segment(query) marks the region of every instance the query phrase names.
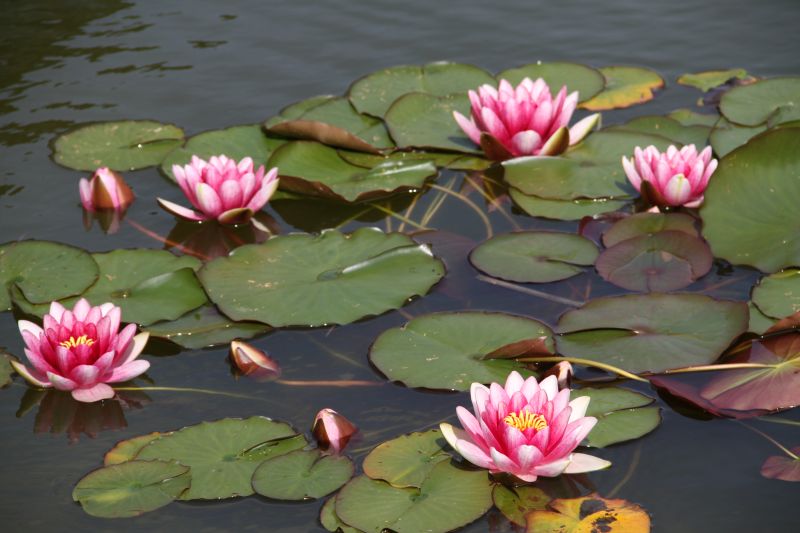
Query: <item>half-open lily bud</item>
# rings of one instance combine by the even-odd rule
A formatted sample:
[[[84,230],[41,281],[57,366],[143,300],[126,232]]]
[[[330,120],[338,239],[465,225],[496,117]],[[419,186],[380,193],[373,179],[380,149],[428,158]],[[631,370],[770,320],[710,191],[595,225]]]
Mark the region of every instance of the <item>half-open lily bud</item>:
[[[561,361],[553,366],[545,372],[542,378],[546,378],[552,375],[556,377],[559,390],[565,389],[570,387],[573,374],[573,368],[569,361]]]
[[[230,359],[241,374],[259,381],[268,381],[276,379],[280,376],[281,370],[278,363],[264,352],[247,343],[240,341],[232,341],[230,347]]]
[[[97,169],[91,179],[82,178],[79,183],[79,189],[82,205],[86,211],[93,212],[100,210],[107,210],[124,211],[133,201],[135,197],[132,191],[121,175],[107,167],[102,167]]]
[[[317,414],[312,428],[312,432],[317,442],[320,449],[330,451],[336,454],[340,453],[346,446],[350,439],[357,431],[357,427],[344,417],[337,412],[328,408],[324,408]]]

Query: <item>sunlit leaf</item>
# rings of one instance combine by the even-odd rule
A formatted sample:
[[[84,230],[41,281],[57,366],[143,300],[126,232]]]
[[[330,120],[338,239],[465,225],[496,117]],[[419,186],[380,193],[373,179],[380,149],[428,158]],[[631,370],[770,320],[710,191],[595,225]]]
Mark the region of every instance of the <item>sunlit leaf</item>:
[[[681,213],[654,213],[644,212],[625,217],[614,223],[614,225],[603,233],[602,239],[605,246],[609,248],[625,240],[663,231],[679,231],[693,237],[698,237],[699,233],[695,226],[695,220],[692,216]]]
[[[152,336],[165,338],[185,348],[194,349],[217,345],[226,344],[235,339],[248,339],[271,330],[267,325],[254,322],[238,322],[232,321],[222,314],[213,305],[206,305],[189,312],[175,320],[158,322],[145,328]]]
[[[779,319],[793,314],[800,311],[800,269],[790,268],[762,278],[752,292],[752,303],[756,305],[760,311],[770,318]]]
[[[747,143],[750,139],[767,130],[766,125],[748,126],[743,126],[732,123],[721,117],[711,131],[709,141],[715,153],[721,157],[725,156],[737,148]]]
[[[526,526],[526,515],[534,510],[545,510],[551,499],[542,489],[528,485],[523,485],[512,487],[508,487],[498,483],[494,488],[492,494],[494,504],[503,514],[509,520],[515,524],[521,526]]]
[[[590,388],[572,389],[571,394],[572,399],[588,395],[591,399],[585,416],[594,416],[599,420],[586,439],[587,445],[595,447],[604,447],[613,444],[639,438],[652,431],[661,423],[660,408],[656,407],[644,407],[653,402],[653,398],[630,390],[618,387],[609,387],[605,388]]]
[[[447,445],[439,429],[422,432],[417,432],[395,438],[379,445],[370,452],[364,459],[363,468],[365,474],[373,479],[386,481],[396,487],[419,487],[434,467],[440,462],[451,459],[450,455],[445,451]]]
[[[666,116],[675,120],[685,126],[693,126],[698,125],[702,126],[713,127],[720,118],[718,114],[702,113],[696,111],[692,109],[682,108],[669,112]]]
[[[127,439],[119,442],[104,455],[104,466],[109,466],[126,462],[133,460],[143,447],[157,439],[163,435],[163,433],[157,432],[147,434]]]
[[[674,142],[685,145],[690,144],[694,144],[699,150],[706,145],[712,128],[711,126],[703,125],[685,125],[674,119],[666,116],[659,116],[645,116],[637,117],[621,125],[611,127],[606,131],[635,131],[657,135],[664,137]]]
[[[470,113],[470,103],[466,94],[440,97],[424,93],[411,93],[403,96],[394,102],[385,115],[385,119],[392,137],[400,148],[427,148],[458,152],[481,153],[480,149],[468,138],[458,125],[453,117],[453,111],[458,111],[468,117]]]
[[[606,80],[605,88],[591,99],[579,105],[584,108],[593,111],[607,110],[628,107],[651,100],[654,96],[653,91],[664,87],[664,81],[657,73],[651,70],[637,67],[617,66],[599,68]]]
[[[612,200],[600,198],[596,199],[583,199],[567,200],[547,199],[525,194],[512,186],[509,190],[509,194],[512,199],[523,211],[532,216],[561,220],[578,220],[586,217],[619,210],[628,203],[624,200]]]
[[[327,531],[334,533],[363,533],[363,532],[344,523],[335,513],[335,504],[336,498],[333,496],[327,500],[320,510],[320,522]]]
[[[554,96],[565,85],[569,92],[578,91],[580,102],[588,100],[601,91],[605,85],[605,79],[602,73],[596,69],[580,64],[564,62],[549,62],[545,63],[539,62],[505,70],[497,75],[497,80],[504,79],[515,85],[519,83],[526,77],[535,80],[540,77],[545,80]]]
[[[299,500],[320,498],[336,490],[343,485],[352,477],[354,470],[353,464],[348,457],[324,455],[317,450],[297,450],[265,461],[253,473],[252,484],[256,493],[270,498],[282,500]]]
[[[748,77],[748,73],[745,69],[737,68],[738,69],[718,70],[706,71],[694,73],[687,73],[680,76],[677,80],[679,84],[694,87],[704,92],[708,91],[723,84],[732,79],[744,79]]]
[[[648,533],[650,529],[650,518],[646,511],[637,505],[622,499],[605,499],[594,494],[580,498],[552,500],[549,504],[551,510],[535,510],[527,516],[527,533],[604,533]]]
[[[720,102],[720,112],[731,122],[746,126],[755,126],[768,122],[770,126],[800,119],[800,77],[782,77],[762,80],[752,84],[735,87],[723,95]]]

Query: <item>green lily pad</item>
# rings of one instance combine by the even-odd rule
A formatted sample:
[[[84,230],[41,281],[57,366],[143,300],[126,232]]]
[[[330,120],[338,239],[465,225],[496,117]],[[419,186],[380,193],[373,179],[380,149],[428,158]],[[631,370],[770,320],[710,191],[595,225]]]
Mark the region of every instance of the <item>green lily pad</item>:
[[[326,102],[339,98],[333,95],[319,95],[292,104],[282,109],[279,114],[268,119],[264,122],[264,126],[267,130],[272,126],[287,121],[296,119],[300,117],[311,109]]]
[[[492,494],[494,504],[508,520],[519,526],[525,526],[526,522],[526,515],[534,510],[544,510],[552,499],[541,488],[525,485],[510,487],[500,484],[495,484]]]
[[[56,163],[72,169],[91,171],[104,166],[119,171],[133,170],[160,164],[166,155],[182,144],[184,134],[182,130],[174,126],[152,121],[120,121],[90,124],[58,137],[53,144],[53,157]]]
[[[118,442],[115,446],[106,453],[104,457],[104,466],[110,466],[127,462],[133,460],[142,448],[166,433],[154,432]]]
[[[367,316],[376,315],[401,306],[411,297],[423,295],[445,275],[444,266],[425,245],[418,245],[409,237],[396,233],[385,234],[376,228],[362,228],[349,235],[329,229],[320,235],[296,234],[275,237],[262,244],[242,246],[226,258],[218,258],[205,265],[199,275],[212,300],[224,314],[235,320],[256,320],[276,327],[292,325],[318,326],[349,323]]]
[[[544,218],[562,220],[579,220],[586,216],[593,216],[622,209],[628,203],[623,200],[611,200],[602,198],[592,199],[558,200],[541,198],[531,195],[527,195],[512,186],[509,190],[509,195],[518,206],[529,215]]]
[[[330,497],[323,505],[320,511],[320,522],[327,531],[334,533],[363,533],[363,532],[344,523],[335,513],[335,497]]]
[[[107,518],[133,517],[163,507],[178,498],[192,483],[192,475],[188,467],[172,462],[155,460],[157,461],[133,461],[101,468],[90,473],[79,481],[72,493],[73,500],[80,503],[85,512],[93,516]]]
[[[90,254],[82,249],[55,242],[32,240],[6,243],[0,246],[0,311],[8,310],[12,307],[8,290],[12,285],[17,287],[28,301],[35,303],[44,303],[80,294],[97,280],[99,271],[98,266]]]
[[[633,238],[663,231],[679,231],[693,237],[699,237],[699,233],[695,226],[695,219],[690,215],[679,213],[653,213],[645,212],[631,215],[618,221],[604,233],[602,239],[605,246],[609,248],[623,241]]]
[[[307,141],[296,141],[285,144],[274,152],[269,161],[269,165],[278,167],[281,178],[280,185],[282,189],[298,193],[336,199],[343,201],[354,202],[390,196],[399,192],[413,190],[422,187],[426,180],[436,175],[437,171],[436,166],[430,161],[399,160],[389,159],[370,168],[365,168],[348,162],[341,157],[336,149],[319,143]]]
[[[713,257],[707,244],[701,239],[680,231],[667,230],[639,236],[624,240],[604,250],[597,259],[595,266],[599,274],[609,282],[632,291],[663,292],[673,291],[686,287],[709,272],[713,263]]]
[[[748,77],[748,73],[745,69],[737,68],[738,69],[718,70],[706,71],[694,73],[687,73],[680,76],[676,81],[682,85],[694,87],[704,92],[706,92],[727,82],[732,79],[744,79]]]
[[[382,120],[358,112],[344,96],[322,99],[314,99],[315,105],[309,105],[302,113],[283,120],[270,119],[264,125],[271,133],[293,138],[315,140],[333,146],[369,152],[376,152],[381,149],[393,148],[394,144],[391,139]],[[292,111],[301,109],[298,105]]]
[[[774,319],[784,318],[800,311],[800,269],[792,268],[764,277],[752,291],[752,301],[762,313]]]
[[[482,153],[460,128],[453,117],[453,111],[458,111],[466,116],[470,116],[470,103],[466,94],[440,97],[424,93],[408,93],[394,102],[385,115],[385,119],[391,135],[399,148],[412,148],[433,149],[474,154]]]
[[[570,311],[561,316],[558,326],[557,351],[562,355],[589,359],[615,366],[634,373],[647,371],[658,372],[673,368],[712,363],[748,326],[747,306],[740,302],[720,301],[706,296],[689,294],[650,294],[597,298],[578,309]]]
[[[800,213],[796,208],[800,198],[800,128],[786,127],[764,133],[722,159],[705,192],[705,201],[699,212],[704,222],[703,235],[710,245],[715,256],[737,264],[749,265],[765,272],[775,272],[783,268],[800,264],[800,233],[795,229],[800,223]]]
[[[474,471],[461,469],[448,462],[442,462],[432,469],[419,488],[397,488],[383,481],[373,480],[366,476],[356,477],[341,489],[336,498],[335,513],[347,524],[370,533],[379,533],[387,529],[399,533],[416,533],[423,531],[430,533],[444,533],[468,524],[483,515],[492,505],[492,486],[485,470]]]
[[[263,462],[253,473],[252,484],[256,493],[266,497],[281,500],[303,500],[320,498],[338,489],[352,477],[354,470],[351,460],[346,457],[323,455],[317,450],[297,450]]]
[[[554,95],[565,85],[569,92],[579,91],[579,102],[587,101],[604,89],[606,81],[602,73],[596,69],[580,64],[564,62],[552,62],[550,63],[535,63],[505,70],[497,75],[498,80],[505,79],[514,85],[518,84],[526,77],[532,79],[543,78]]]
[[[597,111],[624,108],[651,100],[654,96],[653,91],[664,87],[664,81],[659,74],[651,70],[637,67],[617,66],[599,68],[606,80],[605,88],[590,100],[579,105],[588,110]]]
[[[0,348],[0,388],[4,387],[12,381],[12,375],[15,371],[11,364],[13,357],[7,352],[4,349]]]
[[[232,321],[218,311],[214,306],[206,305],[189,312],[175,320],[152,324],[145,329],[153,336],[167,339],[184,348],[195,349],[218,345],[226,344],[235,339],[248,339],[264,333],[270,330],[269,326],[255,322],[238,322]]]
[[[420,487],[432,469],[440,462],[451,459],[450,454],[445,451],[447,444],[439,430],[435,429],[423,432],[417,432],[395,438],[379,445],[370,452],[364,459],[363,466],[364,473],[372,479],[383,480],[396,487]]]
[[[565,279],[584,272],[584,266],[592,265],[599,254],[597,248],[590,240],[580,236],[566,233],[529,231],[498,235],[481,244],[472,251],[469,258],[474,266],[489,275],[511,281],[545,283]]]
[[[693,144],[699,149],[706,145],[711,131],[712,127],[707,125],[685,125],[674,119],[666,116],[656,116],[643,116],[635,118],[621,125],[610,128],[605,131],[633,131],[657,135],[664,137],[670,140],[684,145]]]
[[[656,407],[644,407],[655,401],[651,397],[626,389],[618,387],[586,388],[572,390],[571,399],[588,395],[591,399],[585,416],[594,416],[599,420],[586,439],[588,445],[594,447],[604,447],[617,443],[639,438],[652,431],[661,423],[660,408]]]
[[[716,154],[722,158],[737,148],[747,143],[750,139],[767,130],[767,125],[760,125],[751,127],[734,124],[728,121],[724,118],[721,118],[711,131],[709,138],[710,143]]]
[[[212,156],[223,155],[238,161],[246,157],[252,158],[255,166],[265,165],[271,154],[275,149],[287,141],[267,136],[260,125],[245,125],[204,132],[189,138],[184,146],[177,148],[168,154],[161,164],[161,171],[171,179],[175,179],[171,167],[176,164],[181,166],[189,164],[193,155],[207,160]]]
[[[454,93],[466,93],[471,89],[475,89],[484,84],[495,84],[494,78],[487,71],[472,65],[447,62],[434,62],[422,66],[402,65],[379,70],[361,78],[352,84],[348,92],[349,100],[359,112],[379,117],[383,117],[393,102],[405,94],[413,92],[442,96]]]
[[[400,151],[387,155],[379,155],[353,151],[339,150],[338,155],[347,162],[360,167],[372,168],[386,162],[414,162],[419,163],[430,162],[437,166],[457,170],[483,170],[491,166],[492,162],[481,157],[462,155],[464,154],[423,151]]]
[[[436,313],[414,318],[402,327],[387,330],[376,339],[371,348],[370,361],[391,380],[400,382],[410,387],[421,387],[433,389],[468,390],[473,382],[485,383],[502,382],[513,369],[526,376],[532,375],[526,366],[513,360],[499,359],[484,359],[484,356],[499,348],[519,341],[552,335],[548,327],[537,321],[522,317],[500,313],[474,312]]]
[[[776,320],[763,314],[758,307],[757,308],[752,301],[748,303],[749,315],[750,319],[749,324],[748,331],[760,335],[764,333],[773,326],[775,325]]]
[[[718,114],[700,113],[694,110],[685,108],[680,108],[669,113],[665,116],[675,120],[685,126],[704,126],[713,127],[720,118]]]
[[[769,122],[770,126],[800,119],[800,77],[783,77],[761,80],[752,84],[736,87],[725,93],[720,100],[720,113],[730,121],[737,124],[747,126],[754,126]]]
[[[255,470],[263,460],[296,450],[296,446],[271,446],[272,454],[248,454],[251,448],[268,443],[295,442],[286,438],[295,436],[294,430],[287,424],[256,416],[246,419],[229,418],[187,427],[161,437],[142,448],[135,460],[151,460],[176,461],[191,468],[192,474],[192,485],[180,498],[184,500],[203,499],[220,499],[253,494],[251,479]]]

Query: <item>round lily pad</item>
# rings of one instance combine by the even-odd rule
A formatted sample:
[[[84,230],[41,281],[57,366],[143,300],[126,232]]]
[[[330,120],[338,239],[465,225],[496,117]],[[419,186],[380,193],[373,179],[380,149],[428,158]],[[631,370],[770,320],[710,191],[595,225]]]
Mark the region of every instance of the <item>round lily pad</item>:
[[[461,129],[453,117],[453,111],[457,111],[466,116],[470,116],[470,103],[466,94],[440,97],[425,93],[408,93],[394,102],[385,115],[385,119],[391,135],[399,148],[428,148],[454,152],[481,153],[480,149],[473,143]]]
[[[399,533],[416,533],[423,531],[430,533],[444,533],[468,524],[483,515],[492,505],[492,485],[485,470],[463,470],[446,461],[433,468],[419,488],[397,488],[383,481],[373,480],[366,476],[356,477],[341,489],[336,498],[335,512],[345,523],[369,533],[378,533],[388,529]]]
[[[755,126],[768,122],[773,125],[800,119],[800,77],[782,77],[762,80],[755,83],[736,87],[725,93],[720,100],[720,111],[729,121],[746,126]]]
[[[270,498],[282,500],[300,500],[320,498],[336,490],[347,482],[353,476],[354,466],[348,457],[323,455],[317,450],[297,450],[263,462],[253,473],[252,484],[256,493]]]
[[[402,191],[414,190],[422,187],[426,180],[436,175],[437,171],[435,164],[430,161],[399,160],[389,159],[367,168],[352,164],[343,159],[335,149],[319,143],[307,141],[296,141],[285,144],[274,152],[269,161],[269,165],[278,167],[281,178],[280,186],[283,190],[351,202],[368,200],[392,195]]]
[[[79,481],[72,493],[73,500],[80,503],[85,512],[93,516],[107,518],[133,517],[162,507],[173,501],[188,489],[192,481],[192,477],[189,467],[173,462],[156,460],[152,461],[141,461],[137,460],[101,468],[90,473]]]
[[[190,311],[176,320],[160,322],[150,325],[146,329],[152,336],[165,338],[186,349],[195,349],[224,344],[236,339],[248,339],[266,332],[270,330],[269,326],[255,322],[238,322],[232,321],[222,314],[213,305],[206,305]]]
[[[738,69],[718,70],[706,71],[694,73],[687,73],[680,76],[676,81],[682,85],[694,87],[704,92],[706,92],[727,82],[732,79],[744,79],[748,77],[746,69],[736,68]]]
[[[618,221],[604,233],[602,239],[605,246],[609,248],[625,240],[663,231],[679,231],[693,237],[698,237],[699,233],[695,226],[695,217],[682,213],[653,213],[645,212],[631,215]]]
[[[620,242],[603,251],[597,259],[595,265],[599,274],[608,281],[616,285],[633,291],[666,292],[677,290],[687,286],[710,271],[713,261],[709,247],[703,240],[681,231],[668,230],[635,237]]]
[[[32,240],[6,243],[0,246],[0,311],[11,309],[11,301],[8,288],[14,284],[30,303],[44,303],[80,294],[97,280],[99,271],[98,266],[90,254],[82,249],[55,242]]]
[[[468,390],[473,382],[486,383],[503,381],[513,369],[526,376],[531,374],[524,364],[504,359],[484,359],[494,350],[515,342],[552,335],[548,327],[535,320],[501,313],[463,312],[459,313],[435,313],[414,318],[402,327],[385,331],[375,341],[370,352],[370,361],[391,380],[401,382],[407,386],[435,389]]]
[[[119,121],[90,124],[58,137],[53,144],[53,157],[56,163],[73,169],[91,171],[104,166],[119,171],[133,170],[160,164],[166,155],[182,144],[184,134],[182,130],[172,125],[151,121]]]
[[[176,164],[181,166],[189,164],[193,155],[205,160],[213,156],[224,155],[238,161],[246,157],[252,158],[256,167],[266,164],[271,153],[279,146],[287,141],[267,136],[259,125],[244,125],[218,130],[203,132],[188,139],[184,146],[177,148],[168,154],[161,164],[161,170],[165,175],[174,180],[172,166]]]
[[[778,319],[786,317],[800,311],[800,269],[792,268],[773,274],[762,279],[752,292],[752,301],[758,308],[762,312],[770,318]]]
[[[720,301],[706,296],[687,294],[651,294],[596,298],[582,307],[562,315],[558,324],[557,351],[562,355],[589,359],[608,364],[636,373],[646,371],[659,372],[667,369],[711,363],[748,327],[747,305],[740,302]]]
[[[585,416],[594,416],[599,420],[586,439],[588,445],[594,447],[604,447],[613,444],[639,438],[652,431],[661,423],[660,408],[656,407],[644,407],[653,402],[653,398],[630,390],[618,387],[609,387],[605,388],[585,388],[573,390],[571,394],[572,399],[588,395],[591,399]]]
[[[583,108],[594,111],[624,108],[651,100],[654,96],[653,91],[664,87],[664,81],[657,72],[644,68],[621,66],[612,66],[598,69],[606,79],[605,88],[591,99],[579,105]]]
[[[218,258],[205,265],[199,275],[212,300],[224,314],[235,320],[256,320],[276,327],[292,325],[318,326],[349,323],[367,316],[376,315],[401,306],[411,297],[425,294],[445,273],[443,263],[434,257],[427,245],[418,245],[409,237],[396,233],[386,234],[376,228],[362,228],[349,235],[329,229],[320,235],[296,234],[275,237],[262,244],[242,246],[226,258]]]
[[[497,75],[497,80],[506,79],[515,86],[526,77],[531,79],[544,78],[553,94],[557,93],[563,85],[567,87],[568,92],[579,91],[579,101],[583,102],[590,99],[602,90],[605,85],[605,79],[602,73],[596,69],[580,64],[564,62],[552,62],[548,63],[535,63],[505,70]]]
[[[621,499],[604,499],[594,494],[580,498],[552,500],[549,504],[550,510],[535,510],[527,515],[527,526],[526,533],[592,533],[601,531],[605,533],[650,533],[650,518],[646,511],[637,505]]]
[[[475,267],[489,275],[511,281],[545,283],[569,278],[584,271],[583,266],[593,265],[598,253],[597,247],[588,239],[577,235],[554,232],[538,232],[528,231],[495,236],[474,249],[469,256],[471,262]]]
[[[423,432],[417,432],[395,438],[379,445],[370,452],[364,459],[363,468],[365,474],[373,479],[386,481],[396,487],[420,487],[432,469],[440,462],[451,459],[450,454],[445,451],[447,444],[439,430],[435,429]]]
[[[192,469],[192,485],[180,498],[185,500],[200,499],[220,499],[253,494],[251,479],[255,469],[265,460],[298,449],[297,441],[286,438],[295,436],[294,430],[287,424],[274,421],[264,417],[253,417],[246,419],[229,418],[187,427],[159,438],[142,448],[135,460],[151,460],[176,461]],[[270,453],[249,453],[257,445],[270,445]],[[305,444],[299,442],[299,448]]]
[[[311,109],[326,102],[336,99],[337,97],[333,95],[318,95],[292,104],[285,107],[275,116],[271,117],[264,122],[264,127],[267,129],[276,124],[296,119],[300,117]]]
[[[133,460],[142,448],[165,434],[158,432],[151,433],[135,437],[118,442],[114,447],[105,454],[104,459],[104,466],[109,466],[122,463]]]
[[[701,113],[691,109],[681,108],[668,113],[666,116],[676,121],[685,126],[692,126],[696,125],[712,127],[716,124],[720,117],[717,113]]]
[[[718,156],[723,157],[739,147],[747,143],[750,139],[767,130],[767,125],[749,126],[743,126],[732,123],[724,118],[720,119],[711,131],[709,138],[710,143],[714,151]]]
[[[348,96],[354,107],[360,112],[382,118],[393,102],[405,94],[413,92],[430,94],[436,96],[444,96],[454,93],[466,93],[471,89],[475,89],[484,84],[495,84],[493,77],[483,69],[472,65],[447,62],[434,62],[422,66],[406,65],[392,67],[374,72],[354,82],[348,92]]]
[[[666,116],[659,116],[644,116],[635,118],[621,125],[613,127],[606,131],[635,131],[657,135],[661,136],[680,144],[693,144],[699,149],[706,145],[711,131],[712,127],[707,125],[685,125],[674,119]]]
[[[523,211],[532,216],[561,220],[579,220],[586,216],[593,216],[622,209],[628,202],[622,200],[612,200],[603,198],[566,200],[546,199],[531,195],[527,195],[512,186],[509,190],[510,197]]]
[[[800,128],[787,127],[773,130],[760,135],[722,159],[718,168],[710,180],[700,212],[703,222],[703,235],[710,245],[714,255],[736,264],[750,265],[765,272],[775,272],[783,268],[800,264],[800,212],[796,208],[800,199]]]
[[[545,491],[540,488],[529,485],[509,486],[501,484],[495,484],[492,494],[494,504],[506,518],[515,524],[524,527],[526,523],[526,515],[534,510],[542,510],[547,508],[547,504],[552,499]]]

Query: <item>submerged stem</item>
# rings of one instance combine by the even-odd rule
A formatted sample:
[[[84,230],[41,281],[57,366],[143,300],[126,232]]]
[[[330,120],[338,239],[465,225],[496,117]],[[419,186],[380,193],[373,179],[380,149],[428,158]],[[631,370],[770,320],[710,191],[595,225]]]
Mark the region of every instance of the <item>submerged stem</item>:
[[[481,219],[484,223],[488,239],[493,236],[493,231],[491,222],[484,212],[471,200],[464,195],[447,188],[438,185],[434,183],[430,185],[432,188],[453,196],[457,198],[470,207]]]
[[[151,386],[145,386],[141,387],[114,387],[114,390],[129,391],[160,391],[183,392],[189,392],[213,395],[226,396],[234,398],[253,400],[266,401],[264,399],[252,396],[221,391],[217,391],[208,389],[193,388],[175,387]]]
[[[516,230],[520,230],[520,228],[516,221],[511,217],[496,199],[490,195],[472,179],[469,175],[465,175],[465,180],[476,190],[506,218]]]
[[[371,206],[378,210],[399,220],[403,223],[398,227],[398,231],[401,232],[405,224],[408,224],[421,230],[425,231],[431,229],[418,223],[392,210],[378,204],[371,204]],[[391,219],[387,219],[387,232],[391,231],[389,221]]]
[[[759,368],[775,368],[778,366],[773,364],[753,363],[720,363],[722,364],[706,365],[702,365],[669,369],[662,372],[652,373],[648,373],[648,375],[661,374],[671,374],[684,373],[701,372],[721,370],[748,369]]]
[[[175,242],[156,233],[143,226],[135,221],[130,219],[126,219],[126,222],[142,233],[168,246],[176,248],[180,250],[184,253],[198,258],[204,261],[209,261],[211,258],[199,252],[187,247],[180,243]]]
[[[493,278],[480,274],[475,277],[480,281],[481,281],[533,296],[540,298],[545,299],[572,307],[581,307],[583,303],[563,297],[554,295],[541,291],[509,282]]]
[[[787,455],[794,460],[800,460],[800,456],[799,456],[788,449],[771,437],[765,433],[741,421],[736,422],[745,427],[758,434],[770,442],[777,447]]]
[[[339,387],[362,386],[381,386],[385,384],[385,382],[361,380],[283,380],[279,379],[274,382],[284,385],[293,386]]]

